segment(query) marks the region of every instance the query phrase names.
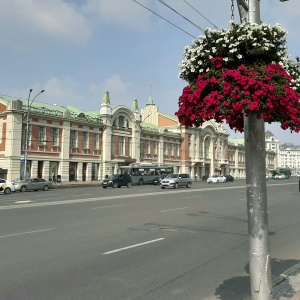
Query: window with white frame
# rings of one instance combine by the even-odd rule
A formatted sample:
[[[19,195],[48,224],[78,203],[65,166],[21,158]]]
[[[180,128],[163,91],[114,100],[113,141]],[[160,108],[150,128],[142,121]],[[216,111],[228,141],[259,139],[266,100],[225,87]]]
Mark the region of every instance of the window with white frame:
[[[99,149],[99,133],[94,133],[94,149]]]
[[[157,155],[158,151],[157,152],[157,147],[158,143],[157,142],[153,142],[153,154],[156,155]]]
[[[46,143],[46,127],[44,126],[39,126],[38,133],[38,144],[41,145],[45,145]]]
[[[167,145],[168,147],[167,143],[164,143],[163,150],[163,154],[166,155],[167,155]]]
[[[150,141],[147,141],[146,144],[146,154],[150,154]]]
[[[125,150],[124,152],[125,148],[125,138],[121,136],[119,136],[118,139],[118,155],[120,156],[124,156]]]
[[[83,149],[88,149],[89,147],[89,133],[87,132],[83,132]]]
[[[174,144],[169,145],[171,146],[171,156],[174,156]]]
[[[58,146],[59,144],[59,128],[52,128],[52,146]]]
[[[118,126],[121,127],[125,127],[125,117],[123,116],[119,116],[118,119]]]
[[[71,133],[71,148],[77,148],[78,146],[78,131],[72,130]]]

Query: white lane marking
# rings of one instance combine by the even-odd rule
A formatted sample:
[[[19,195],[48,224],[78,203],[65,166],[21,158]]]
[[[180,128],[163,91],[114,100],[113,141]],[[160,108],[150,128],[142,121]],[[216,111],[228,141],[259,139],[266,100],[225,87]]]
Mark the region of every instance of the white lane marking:
[[[15,202],[16,204],[23,203],[29,203],[32,201],[30,200],[23,200]]]
[[[47,231],[54,230],[54,228],[48,228],[50,229],[45,229],[33,231],[26,232],[13,234],[0,236],[0,238],[10,237],[12,236],[16,236],[28,234],[43,232]]]
[[[165,210],[159,212],[165,212],[172,211],[186,209],[190,207],[182,207],[184,208],[180,208]]]
[[[23,205],[21,204],[17,206],[16,205],[12,205],[0,206],[0,210],[11,209],[24,208],[35,207],[48,206],[68,204],[79,203],[83,203],[99,201],[106,201],[114,199],[122,199],[129,198],[144,197],[156,195],[167,195],[175,193],[186,193],[210,191],[222,190],[237,189],[245,188],[245,186],[234,186],[236,187],[205,188],[195,189],[191,189],[171,191],[167,191],[147,193],[142,193],[125,195],[111,196],[98,197],[94,198],[80,199],[71,200],[57,201],[27,204]],[[298,185],[298,183],[287,183],[283,184],[277,184],[277,186],[282,185]]]
[[[115,205],[107,206],[95,207],[91,209],[94,209],[108,208],[113,207],[123,206],[126,204],[123,204],[119,205]]]
[[[197,195],[195,196],[183,197],[187,199],[190,198],[196,198],[201,196],[202,195]]]
[[[141,246],[152,243],[166,239],[164,238],[160,238],[158,239],[157,239],[149,241],[146,242],[133,245],[122,248],[117,249],[110,251],[102,253],[104,255],[106,255],[118,252],[129,249],[134,248],[140,246]]]

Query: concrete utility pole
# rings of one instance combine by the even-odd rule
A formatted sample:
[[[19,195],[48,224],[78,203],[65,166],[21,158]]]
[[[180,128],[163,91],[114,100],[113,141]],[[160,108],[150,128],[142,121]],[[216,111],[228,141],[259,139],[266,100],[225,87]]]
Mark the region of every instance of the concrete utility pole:
[[[271,264],[271,260],[269,248],[268,233],[268,218],[267,199],[266,184],[265,125],[263,119],[259,119],[253,114],[248,117],[244,117],[245,154],[246,164],[247,205],[249,244],[249,264],[251,284],[251,295],[253,300],[271,300],[272,285]],[[260,23],[260,0],[237,0],[240,13],[241,21],[247,20],[251,23]]]

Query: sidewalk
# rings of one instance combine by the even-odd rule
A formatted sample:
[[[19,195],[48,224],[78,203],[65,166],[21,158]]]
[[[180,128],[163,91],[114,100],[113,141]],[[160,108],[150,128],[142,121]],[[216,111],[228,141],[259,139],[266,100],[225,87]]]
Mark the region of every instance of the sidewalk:
[[[280,300],[287,300],[285,299],[294,300],[300,300],[300,263],[298,263],[280,275],[273,283],[273,299]]]
[[[300,263],[298,263],[284,272],[277,278],[273,280],[272,293],[273,297],[271,298],[274,300],[300,300]],[[243,299],[244,300],[252,300],[251,296],[249,296]]]

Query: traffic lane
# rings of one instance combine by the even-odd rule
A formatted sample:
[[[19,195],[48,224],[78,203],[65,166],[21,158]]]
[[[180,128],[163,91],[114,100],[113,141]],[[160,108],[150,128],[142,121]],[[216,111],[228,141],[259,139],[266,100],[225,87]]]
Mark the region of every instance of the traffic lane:
[[[176,230],[164,228],[152,230],[148,228],[133,228],[118,233],[114,232],[115,240],[108,243],[106,236],[100,236],[94,232],[96,226],[91,227],[87,230],[77,227],[72,230],[57,227],[52,231],[24,236],[16,236],[7,240],[14,245],[14,258],[20,258],[13,261],[17,268],[12,267],[4,255],[0,270],[6,274],[4,281],[6,287],[3,292],[8,298],[19,299],[15,291],[19,291],[20,295],[31,295],[31,299],[63,299],[64,295],[68,299],[80,297],[76,299],[96,299],[89,295],[101,295],[101,299],[120,299],[120,295],[131,297],[137,297],[143,295],[149,291],[158,289],[162,292],[162,285],[166,284],[181,276],[182,272],[188,273],[211,260],[226,248],[231,249],[233,242],[238,244],[247,237],[240,235],[196,229],[195,219],[190,217],[191,223],[180,221],[177,215],[176,220],[180,225]],[[165,240],[108,254],[105,253],[119,249],[115,247],[135,245],[139,242],[150,241],[163,237]],[[226,240],[222,241],[222,235],[227,235]],[[5,249],[7,254],[11,252],[11,248]],[[216,282],[212,282],[211,291]],[[73,286],[71,291],[66,287]],[[221,243],[216,243],[215,238]],[[21,281],[23,286],[18,286]]]
[[[0,206],[13,203],[17,201],[30,201],[35,202],[50,201],[67,200],[76,199],[84,196],[88,198],[92,197],[114,195],[128,195],[134,193],[142,193],[162,191],[159,185],[143,185],[141,186],[137,185],[129,188],[125,187],[117,188],[116,189],[110,188],[104,189],[100,186],[85,187],[67,188],[57,188],[56,186],[52,189],[46,192],[42,191],[28,191],[24,193],[18,192],[12,193],[9,195],[0,195]],[[244,184],[244,181],[237,181],[233,183],[229,182],[216,185],[209,185],[205,182],[194,182],[191,189],[208,188],[214,189],[215,187],[226,186],[238,186]]]

